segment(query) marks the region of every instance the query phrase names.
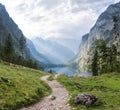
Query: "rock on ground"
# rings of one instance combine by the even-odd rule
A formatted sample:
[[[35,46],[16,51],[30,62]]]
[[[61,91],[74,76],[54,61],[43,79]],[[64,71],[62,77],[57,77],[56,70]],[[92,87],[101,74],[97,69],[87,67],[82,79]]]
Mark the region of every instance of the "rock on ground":
[[[77,98],[76,96],[74,102],[76,104],[82,104],[86,106],[91,106],[95,104],[95,102],[99,101],[97,100],[99,99],[95,96],[89,93],[85,93],[81,94],[78,94]]]

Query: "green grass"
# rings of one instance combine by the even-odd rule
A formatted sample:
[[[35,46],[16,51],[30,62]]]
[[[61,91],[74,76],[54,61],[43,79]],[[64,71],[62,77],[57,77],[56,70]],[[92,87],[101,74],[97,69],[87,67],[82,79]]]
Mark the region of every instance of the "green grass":
[[[95,76],[88,78],[81,78],[73,77],[69,77],[65,75],[61,75],[58,77],[58,81],[64,85],[69,92],[69,98],[70,98],[69,102],[72,107],[76,108],[76,110],[120,110],[120,73],[111,73],[107,74],[104,74],[99,76]],[[77,94],[84,93],[84,92],[88,92],[93,94],[97,96],[100,99],[101,103],[99,106],[95,106],[91,107],[88,108],[82,105],[75,105],[74,103],[74,99]]]
[[[54,80],[54,77],[55,75],[51,73],[49,73],[49,77],[46,79],[50,81]]]
[[[51,88],[44,82],[40,80],[40,77],[44,75],[45,75],[45,73],[41,71],[36,70],[24,67],[11,64],[2,62],[0,62],[0,110],[14,110],[18,108],[20,108],[27,105],[34,103],[50,93],[51,93]]]

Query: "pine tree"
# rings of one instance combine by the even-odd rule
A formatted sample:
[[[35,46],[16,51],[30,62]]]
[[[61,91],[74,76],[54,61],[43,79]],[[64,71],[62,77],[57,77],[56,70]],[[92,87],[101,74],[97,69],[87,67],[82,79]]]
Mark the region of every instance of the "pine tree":
[[[19,41],[20,51],[22,52],[22,56],[23,56],[25,47],[26,45],[26,40],[23,35],[22,35]]]
[[[11,61],[14,53],[14,49],[12,39],[10,35],[11,34],[9,34],[6,40],[4,49],[5,59],[7,61]]]
[[[38,69],[38,64],[36,60],[33,65],[33,68]]]
[[[113,16],[113,24],[114,22],[113,29],[113,34],[115,42],[115,44],[118,50],[119,50],[120,46],[120,39],[119,26],[119,16]]]
[[[92,61],[92,72],[94,76],[97,75],[98,75],[98,54],[97,50],[95,50]]]
[[[1,46],[0,49],[0,60],[2,57]]]
[[[106,54],[106,44],[105,40],[101,39],[97,39],[99,40],[96,40],[94,46],[95,50],[97,50],[98,54],[98,69],[99,73],[101,73],[105,71],[105,67],[103,70],[103,66],[104,68],[107,64],[106,63],[107,52]]]
[[[111,72],[115,71],[115,67],[117,60],[117,49],[115,45],[114,44],[111,46],[111,50],[110,53],[111,51],[110,56],[110,62],[111,68]]]
[[[116,55],[117,57],[117,63],[115,64],[120,65],[120,35],[119,26],[120,28],[119,22],[120,18],[119,20],[119,16],[114,16],[113,19],[114,24],[113,29],[113,35],[115,40],[115,44],[117,51]],[[116,70],[120,70],[120,69],[116,68],[118,69]],[[120,66],[118,67],[120,68]]]

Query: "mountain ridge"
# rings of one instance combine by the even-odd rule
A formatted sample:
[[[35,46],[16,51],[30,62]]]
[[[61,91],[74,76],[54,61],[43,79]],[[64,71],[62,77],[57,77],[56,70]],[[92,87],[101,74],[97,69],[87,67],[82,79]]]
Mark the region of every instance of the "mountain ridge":
[[[7,11],[8,10],[6,10],[4,5],[0,4],[0,37],[1,35],[0,40],[0,44],[3,45],[4,45],[8,35],[10,35],[12,39],[14,48],[17,54],[21,56],[22,56],[22,53],[19,48],[20,47],[19,42],[19,41],[21,37],[25,38],[25,37],[22,32],[19,28],[18,26],[9,15]],[[27,58],[28,56],[30,57],[32,56],[29,56],[30,55],[26,53],[26,49],[28,52],[28,49],[26,45],[25,44],[24,57]]]
[[[114,25],[113,21],[113,17],[115,16],[119,16],[120,19],[120,2],[117,3],[112,5],[111,5],[100,15],[95,24],[91,29],[89,33],[88,34],[83,36],[82,39],[81,43],[79,47],[79,51],[76,57],[73,62],[74,63],[76,63],[77,64],[79,69],[81,70],[79,71],[86,72],[87,72],[88,66],[87,68],[88,64],[87,66],[88,61],[88,57],[89,57],[88,53],[92,45],[94,44],[95,40],[100,39],[104,39],[107,43],[107,45],[111,45],[109,44],[114,42],[112,34],[113,25]],[[120,25],[120,22],[119,20],[119,24]],[[119,28],[120,28],[120,26],[119,25]]]
[[[70,60],[70,59],[74,57],[75,54],[71,50],[64,46],[54,41],[48,39],[47,41],[47,39],[45,40],[41,38],[37,37],[38,38],[32,39],[32,41],[37,51],[42,54],[53,64],[63,64]]]
[[[37,60],[45,64],[50,64],[51,62],[46,58],[45,57],[45,56],[38,52],[34,46],[34,45],[31,40],[27,39],[27,46],[28,46],[31,53]]]
[[[34,45],[32,45],[31,41],[26,38],[22,31],[10,16],[6,9],[4,5],[0,3],[0,46],[4,46],[7,38],[10,35],[11,36],[14,49],[15,49],[15,53],[19,56],[21,56],[25,58],[27,60],[31,59],[35,61],[36,61],[37,59],[40,64],[48,62],[47,59],[44,58],[42,54],[39,53],[35,50]],[[21,38],[25,39],[25,47],[23,51],[23,53],[20,49],[20,40]],[[31,43],[31,45],[27,45],[29,44]],[[32,52],[33,50],[34,52],[34,53]]]

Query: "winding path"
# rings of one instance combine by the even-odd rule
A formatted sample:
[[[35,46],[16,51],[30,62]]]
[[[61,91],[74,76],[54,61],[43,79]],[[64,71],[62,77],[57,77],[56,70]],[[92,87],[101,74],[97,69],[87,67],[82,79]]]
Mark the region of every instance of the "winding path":
[[[46,79],[50,76],[49,75],[45,75],[47,76],[44,76],[41,78],[42,80],[47,82],[50,87],[51,87],[53,91],[51,95],[49,96],[47,96],[42,100],[36,104],[35,105],[31,105],[30,107],[19,109],[22,110],[70,110],[70,107],[68,103],[67,104],[68,98],[68,91],[56,80],[57,76],[58,75],[56,75],[54,80],[50,81],[49,81]],[[53,100],[51,100],[51,98],[50,100],[51,96],[55,96],[57,98]]]

